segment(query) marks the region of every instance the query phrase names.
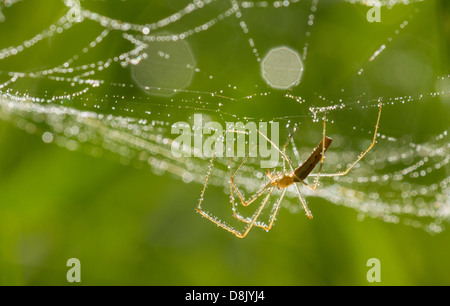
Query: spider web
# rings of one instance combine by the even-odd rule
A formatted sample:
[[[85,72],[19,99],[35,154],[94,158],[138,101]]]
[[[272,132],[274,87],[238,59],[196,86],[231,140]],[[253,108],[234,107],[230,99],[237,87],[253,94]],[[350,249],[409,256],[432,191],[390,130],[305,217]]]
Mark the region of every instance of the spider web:
[[[29,132],[41,135],[43,142],[52,143],[72,151],[80,151],[97,157],[114,156],[121,163],[138,167],[148,165],[156,175],[169,173],[187,183],[204,184],[210,161],[207,157],[174,157],[171,148],[175,136],[171,134],[171,125],[179,121],[192,123],[195,114],[202,114],[205,121],[230,122],[279,122],[282,128],[280,142],[296,127],[298,132],[287,151],[295,164],[300,164],[321,139],[323,114],[327,115],[327,134],[334,138],[333,147],[327,154],[323,172],[333,173],[345,169],[369,144],[373,135],[379,100],[383,101],[383,112],[377,143],[373,149],[347,176],[336,179],[322,178],[320,188],[314,191],[301,189],[306,197],[320,197],[334,204],[354,209],[361,220],[367,217],[376,218],[390,223],[410,225],[434,233],[443,231],[450,215],[448,163],[449,159],[448,123],[444,120],[428,123],[419,118],[412,122],[409,118],[419,111],[434,117],[434,112],[447,114],[450,95],[450,76],[448,72],[448,59],[430,46],[441,38],[432,26],[423,37],[416,37],[418,29],[440,2],[364,1],[287,0],[281,1],[223,1],[207,0],[154,2],[124,1],[81,1],[80,7],[73,7],[70,1],[46,1],[48,16],[42,16],[30,27],[24,16],[31,16],[43,3],[39,1],[8,1],[0,5],[0,117]],[[272,52],[285,49],[295,51],[304,68],[300,80],[288,89],[275,88],[264,79],[262,65]],[[240,170],[235,183],[248,194],[255,193],[263,184],[265,170],[259,166],[259,158],[251,159]],[[228,159],[218,157],[210,174],[209,185],[218,187],[229,193]],[[365,20],[366,5],[382,5],[384,15],[389,21],[376,27]],[[288,189],[283,205],[293,213],[301,211],[294,189]],[[357,31],[341,17],[350,15],[362,25]],[[281,76],[290,67],[281,65],[275,68]],[[329,29],[334,32],[324,38],[322,34]],[[431,55],[439,61],[434,64],[430,59]],[[70,20],[74,13],[79,20]]]

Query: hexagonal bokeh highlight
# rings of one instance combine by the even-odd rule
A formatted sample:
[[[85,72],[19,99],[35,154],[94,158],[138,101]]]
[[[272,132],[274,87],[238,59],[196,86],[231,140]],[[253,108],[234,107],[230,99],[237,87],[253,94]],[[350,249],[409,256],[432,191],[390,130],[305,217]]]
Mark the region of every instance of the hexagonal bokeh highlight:
[[[138,85],[150,95],[163,96],[172,96],[179,90],[183,89],[190,85],[195,71],[195,61],[190,47],[186,41],[179,39],[180,40],[162,41],[156,41],[150,42],[145,50],[145,56],[136,64],[132,66],[131,74],[133,78]]]
[[[300,82],[303,71],[303,64],[298,53],[293,50],[286,47],[279,47],[271,50],[261,62],[262,76],[270,87],[278,89],[289,89],[299,84]]]

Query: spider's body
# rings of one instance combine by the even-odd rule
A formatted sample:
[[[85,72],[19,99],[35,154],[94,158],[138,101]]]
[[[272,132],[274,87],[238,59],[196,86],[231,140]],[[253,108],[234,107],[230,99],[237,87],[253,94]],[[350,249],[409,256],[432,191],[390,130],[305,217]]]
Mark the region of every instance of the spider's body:
[[[289,174],[277,173],[274,177],[271,173],[267,172],[267,175],[271,181],[273,186],[280,190],[286,188],[294,183],[294,176],[291,174]]]
[[[230,196],[232,207],[234,217],[247,224],[243,231],[239,231],[224,223],[202,210],[201,206],[211,170],[213,165],[214,155],[211,160],[209,171],[204,186],[197,210],[198,212],[211,221],[240,238],[245,237],[253,226],[260,227],[268,231],[272,228],[283,198],[289,186],[293,185],[303,208],[308,218],[312,220],[312,215],[301,193],[297,183],[301,183],[310,189],[315,190],[319,185],[319,177],[337,177],[346,175],[371,149],[375,145],[379,123],[381,115],[382,103],[380,98],[378,117],[376,123],[372,142],[366,150],[362,152],[354,162],[347,166],[346,170],[336,173],[321,173],[322,168],[325,158],[325,153],[333,140],[325,135],[326,118],[324,115],[323,132],[322,140],[309,156],[298,168],[294,169],[292,162],[286,154],[286,148],[290,141],[295,130],[288,138],[284,146],[281,150],[262,133],[259,130],[258,133],[271,143],[281,154],[284,161],[283,168],[283,172],[272,173],[266,170],[266,175],[270,180],[268,184],[263,185],[263,188],[246,200],[234,182],[234,177],[250,155],[250,151],[233,174],[230,167]],[[251,218],[243,218],[237,211],[236,204],[234,200],[234,193],[238,196],[242,206],[248,206],[264,195],[262,202]],[[272,208],[268,224],[258,220],[271,195],[275,188],[281,190],[280,196]],[[308,184],[305,180],[310,176],[315,177],[315,181],[313,185]],[[311,173],[320,162],[319,172],[312,174]],[[286,162],[289,166],[289,171],[286,170]]]

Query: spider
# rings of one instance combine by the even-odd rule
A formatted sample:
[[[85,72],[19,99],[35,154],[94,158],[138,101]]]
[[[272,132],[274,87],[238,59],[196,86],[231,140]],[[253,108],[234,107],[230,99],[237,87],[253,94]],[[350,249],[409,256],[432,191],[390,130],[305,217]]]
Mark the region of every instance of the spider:
[[[379,109],[373,139],[371,143],[366,150],[361,153],[356,160],[352,163],[343,171],[335,173],[327,173],[321,174],[322,167],[325,159],[325,153],[332,142],[331,138],[326,136],[326,115],[323,119],[323,131],[322,140],[305,161],[295,169],[292,162],[286,154],[286,149],[296,131],[295,129],[288,137],[286,142],[281,150],[266,136],[258,130],[257,132],[261,135],[279,151],[283,160],[283,172],[271,173],[267,168],[266,175],[269,180],[259,191],[246,200],[234,182],[234,178],[249,157],[250,153],[255,147],[248,153],[236,170],[232,173],[230,164],[230,201],[232,206],[233,216],[247,225],[241,232],[220,221],[202,209],[202,203],[215,156],[215,151],[213,154],[206,179],[197,208],[197,212],[220,227],[230,232],[240,238],[245,238],[254,225],[268,231],[272,228],[281,204],[283,198],[289,186],[294,185],[300,202],[308,218],[312,219],[312,214],[308,207],[306,202],[300,191],[297,183],[301,183],[311,190],[317,189],[320,177],[335,177],[347,175],[353,167],[370,151],[375,144],[381,115],[382,105],[382,101],[379,99]],[[248,206],[254,202],[267,192],[261,204],[250,218],[243,218],[237,211],[233,191],[236,193],[240,201],[243,206]],[[281,194],[271,210],[268,225],[257,220],[266,206],[269,199],[275,189],[281,190]],[[310,176],[315,177],[315,181],[313,185],[308,184],[305,179]],[[319,169],[315,175],[311,173],[320,162]],[[286,170],[286,162],[289,166],[289,171]]]

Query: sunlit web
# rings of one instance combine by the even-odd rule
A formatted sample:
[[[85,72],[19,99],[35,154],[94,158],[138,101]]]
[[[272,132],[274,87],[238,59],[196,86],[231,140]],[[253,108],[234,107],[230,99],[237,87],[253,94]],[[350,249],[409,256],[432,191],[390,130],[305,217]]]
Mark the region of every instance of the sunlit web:
[[[435,86],[414,88],[410,83],[399,83],[400,91],[390,90],[385,83],[380,92],[370,92],[370,82],[380,83],[381,76],[374,78],[380,67],[389,65],[389,59],[408,59],[398,54],[402,47],[407,47],[404,33],[427,8],[419,1],[344,1],[338,4],[323,0],[245,1],[216,1],[212,0],[176,1],[157,14],[152,3],[145,7],[138,1],[110,1],[109,5],[137,12],[135,20],[108,12],[106,1],[81,1],[79,11],[74,11],[73,1],[47,1],[56,7],[54,16],[39,23],[42,27],[26,27],[27,20],[20,20],[27,37],[20,41],[13,34],[19,20],[7,16],[31,11],[40,5],[38,1],[8,1],[0,3],[0,117],[29,132],[41,135],[43,143],[52,143],[72,151],[81,151],[97,157],[113,154],[121,163],[141,167],[148,164],[157,176],[168,172],[186,183],[204,183],[210,159],[193,157],[173,158],[171,147],[174,137],[171,133],[171,125],[180,120],[192,123],[193,114],[202,113],[207,119],[221,122],[280,121],[286,135],[296,126],[299,132],[288,154],[299,164],[320,139],[322,115],[326,113],[333,147],[327,154],[325,170],[338,171],[355,159],[370,139],[379,97],[385,105],[378,143],[370,153],[349,176],[334,180],[325,178],[319,189],[314,192],[304,189],[305,196],[321,197],[334,204],[354,209],[361,220],[370,217],[396,224],[405,224],[434,233],[443,231],[450,215],[448,163],[449,159],[448,123],[415,136],[397,131],[392,121],[418,107],[448,103],[450,98],[450,76],[446,70],[437,73],[411,60]],[[361,51],[358,66],[352,67],[352,82],[341,86],[335,94],[327,91],[319,75],[311,81],[318,50],[316,36],[326,19],[319,13],[336,9],[355,12],[355,8],[364,13],[367,9],[364,5],[376,5],[402,10],[401,20],[386,29],[372,41],[369,52]],[[258,160],[251,160],[241,171],[235,183],[250,194],[260,188],[266,169],[260,169]],[[229,191],[228,162],[225,158],[216,162],[209,184]],[[277,35],[286,33],[287,20],[294,18],[291,41],[278,41]],[[45,54],[50,43],[53,56],[29,62],[28,57],[35,53]],[[292,212],[301,211],[300,207],[287,199],[284,204]],[[275,104],[276,112],[267,114],[256,110]],[[318,82],[317,88],[307,91],[302,83],[311,84]],[[234,67],[232,62],[245,63],[246,67]],[[295,192],[288,190],[287,197],[296,198]],[[266,24],[264,16],[272,16],[272,21]],[[244,73],[251,81],[242,83]],[[69,20],[75,13],[77,20]],[[367,24],[362,13],[361,22]]]

